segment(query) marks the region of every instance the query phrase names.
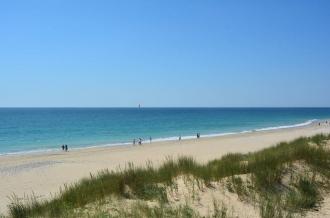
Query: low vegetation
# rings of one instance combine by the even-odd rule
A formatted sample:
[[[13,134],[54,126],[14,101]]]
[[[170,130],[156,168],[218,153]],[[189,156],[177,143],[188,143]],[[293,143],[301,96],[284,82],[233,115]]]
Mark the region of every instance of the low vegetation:
[[[228,217],[235,216],[235,212],[230,212],[231,206],[214,199],[207,214],[201,214],[199,210],[188,203],[193,201],[188,199],[184,202],[178,201],[178,203],[169,198],[169,190],[178,189],[178,178],[183,176],[194,184],[189,194],[190,198],[194,198],[206,190],[214,191],[221,189],[238,196],[239,200],[247,203],[258,209],[257,217],[293,217],[297,215],[302,216],[310,210],[320,207],[323,197],[330,189],[330,152],[329,146],[330,135],[318,135],[308,138],[300,138],[290,142],[284,142],[272,147],[254,153],[244,154],[230,154],[204,164],[200,164],[190,157],[182,157],[175,160],[169,157],[159,168],[153,167],[150,162],[144,167],[136,167],[130,164],[124,169],[113,171],[106,170],[82,180],[78,183],[65,187],[51,200],[38,201],[33,196],[27,201],[21,201],[14,197],[12,202],[9,206],[10,217],[199,217],[203,216],[216,217]]]

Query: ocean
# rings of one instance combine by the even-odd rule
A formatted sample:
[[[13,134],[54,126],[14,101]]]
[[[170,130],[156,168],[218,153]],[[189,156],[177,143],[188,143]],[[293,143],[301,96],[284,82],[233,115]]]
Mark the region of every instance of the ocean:
[[[249,131],[260,131],[269,129],[284,128],[306,125],[315,120],[330,119],[330,108],[140,108],[22,108],[0,108],[0,155],[17,154],[32,152],[41,152],[59,150],[62,144],[68,144],[70,149],[97,146],[109,146],[132,143],[133,139],[142,138],[147,142],[151,136],[153,141],[170,140],[177,140],[180,135],[183,139],[195,137],[196,133],[200,133],[202,137],[239,133]]]

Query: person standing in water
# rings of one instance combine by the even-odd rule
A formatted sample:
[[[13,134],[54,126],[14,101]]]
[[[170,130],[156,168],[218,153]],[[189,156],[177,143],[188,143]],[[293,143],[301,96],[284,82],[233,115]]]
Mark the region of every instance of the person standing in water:
[[[136,143],[136,139],[133,139],[133,145],[137,144]]]
[[[150,135],[149,141],[150,139],[150,143],[152,143],[152,137]]]
[[[67,153],[68,149],[68,145],[65,145],[65,150]]]

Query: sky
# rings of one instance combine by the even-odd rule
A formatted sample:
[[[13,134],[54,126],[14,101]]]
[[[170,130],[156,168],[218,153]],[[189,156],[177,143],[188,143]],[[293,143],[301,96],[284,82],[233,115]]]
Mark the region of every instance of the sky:
[[[139,104],[146,107],[330,107],[330,0],[212,0],[135,0],[129,1],[93,0],[46,0],[34,1],[1,0],[0,5],[0,107],[135,107]]]

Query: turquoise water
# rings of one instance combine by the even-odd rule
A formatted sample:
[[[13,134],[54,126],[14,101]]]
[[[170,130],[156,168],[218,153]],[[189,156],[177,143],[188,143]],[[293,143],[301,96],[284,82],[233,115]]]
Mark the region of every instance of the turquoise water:
[[[63,144],[68,144],[70,148],[131,143],[134,138],[143,138],[147,140],[151,137],[155,140],[177,139],[180,134],[184,138],[193,137],[198,131],[203,136],[215,134],[222,134],[256,130],[271,127],[293,126],[299,124],[304,124],[315,119],[330,119],[330,108],[144,108],[140,109],[126,108],[0,108],[0,154],[5,154],[21,152],[42,151],[57,149]]]

